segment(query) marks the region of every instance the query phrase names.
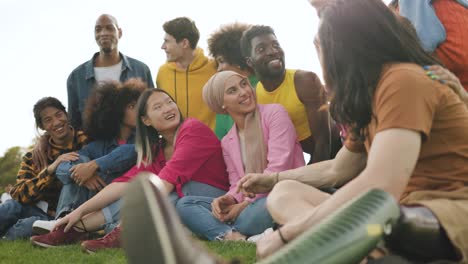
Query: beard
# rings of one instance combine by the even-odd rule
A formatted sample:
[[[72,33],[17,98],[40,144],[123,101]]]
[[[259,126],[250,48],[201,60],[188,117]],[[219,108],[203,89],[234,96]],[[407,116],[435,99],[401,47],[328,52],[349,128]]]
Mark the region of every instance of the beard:
[[[110,54],[112,51],[113,50],[112,47],[104,47],[100,50],[106,54]]]
[[[281,78],[284,75],[285,71],[285,67],[276,70],[268,69],[268,67],[265,67],[255,71],[255,73],[259,79],[260,80],[268,80]]]
[[[284,57],[279,57],[281,58],[277,58],[281,61],[281,67],[273,67],[269,65],[269,62],[260,61],[254,62],[254,68],[256,76],[261,80],[272,80],[280,78],[285,74],[285,62]]]

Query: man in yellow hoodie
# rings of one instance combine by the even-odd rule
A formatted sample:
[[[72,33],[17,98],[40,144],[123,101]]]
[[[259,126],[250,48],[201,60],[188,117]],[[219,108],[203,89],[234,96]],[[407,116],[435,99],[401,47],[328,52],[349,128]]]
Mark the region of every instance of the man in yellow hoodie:
[[[199,32],[194,22],[190,19],[186,17],[179,17],[164,23],[163,28],[165,32],[164,41],[161,47],[165,52],[167,57],[167,62],[160,67],[156,79],[157,87],[165,90],[174,98],[181,111],[184,118],[191,117],[196,118],[214,130],[215,126],[215,115],[202,100],[202,90],[204,85],[217,70],[216,62],[205,56],[202,48],[197,48],[197,44],[199,39]]]

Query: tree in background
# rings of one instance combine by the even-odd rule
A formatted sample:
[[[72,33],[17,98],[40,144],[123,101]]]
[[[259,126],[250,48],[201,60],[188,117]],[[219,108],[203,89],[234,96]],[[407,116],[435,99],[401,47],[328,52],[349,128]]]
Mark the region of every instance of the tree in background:
[[[3,157],[0,157],[0,186],[6,186],[10,184],[14,185],[16,180],[16,176],[19,170],[22,156],[24,153],[24,149],[18,146],[16,146],[8,149],[5,153]],[[0,192],[4,189],[2,188]]]

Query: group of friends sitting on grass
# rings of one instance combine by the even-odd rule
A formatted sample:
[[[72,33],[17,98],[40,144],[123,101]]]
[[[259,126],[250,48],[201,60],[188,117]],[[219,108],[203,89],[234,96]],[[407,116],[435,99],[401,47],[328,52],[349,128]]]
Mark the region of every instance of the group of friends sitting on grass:
[[[116,55],[119,63],[135,63],[117,51],[117,44],[122,34],[116,20],[110,15],[99,16],[94,33],[100,50],[92,59],[96,78],[78,115],[69,115],[61,102],[53,97],[42,98],[33,107],[36,126],[45,132],[33,149],[24,155],[16,183],[10,192],[12,198],[0,204],[0,234],[5,240],[30,239],[33,244],[44,248],[79,243],[85,252],[92,253],[102,249],[124,247],[130,263],[221,263],[225,261],[201,248],[189,233],[208,241],[243,241],[256,244],[257,259],[276,264],[275,257],[288,254],[301,244],[293,242],[365,193],[376,189],[384,192],[399,209],[398,219],[392,222],[392,230],[383,232],[384,242],[365,247],[360,260],[379,263],[390,256],[399,256],[401,262],[415,263],[445,260],[466,263],[468,258],[468,94],[460,80],[466,76],[461,70],[460,79],[434,55],[423,48],[423,40],[409,18],[401,17],[407,3],[403,0],[387,6],[380,0],[310,0],[321,21],[314,43],[323,71],[324,87],[312,72],[285,69],[284,54],[273,30],[267,26],[234,23],[220,28],[208,41],[213,60],[205,57],[190,38],[199,31],[189,18],[176,18],[162,26],[166,32],[162,48],[167,53],[167,63],[160,67],[156,80],[157,88],[152,88],[151,74],[120,79],[99,81],[98,75],[100,60]],[[433,6],[447,8],[468,20],[468,7],[464,1],[437,0]],[[69,107],[74,79],[81,77],[78,68],[69,76]],[[304,160],[303,151],[312,155],[308,166]],[[448,42],[452,33],[446,25]],[[305,249],[294,254],[311,254]],[[398,232],[403,224],[411,228]]]

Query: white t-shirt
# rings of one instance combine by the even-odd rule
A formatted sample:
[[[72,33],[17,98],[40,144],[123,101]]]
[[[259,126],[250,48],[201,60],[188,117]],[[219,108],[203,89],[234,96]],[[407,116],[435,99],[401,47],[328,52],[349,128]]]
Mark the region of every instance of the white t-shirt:
[[[120,76],[122,68],[122,60],[120,60],[120,62],[114,65],[105,67],[94,67],[95,78],[98,84],[99,83],[105,81],[120,81]]]

